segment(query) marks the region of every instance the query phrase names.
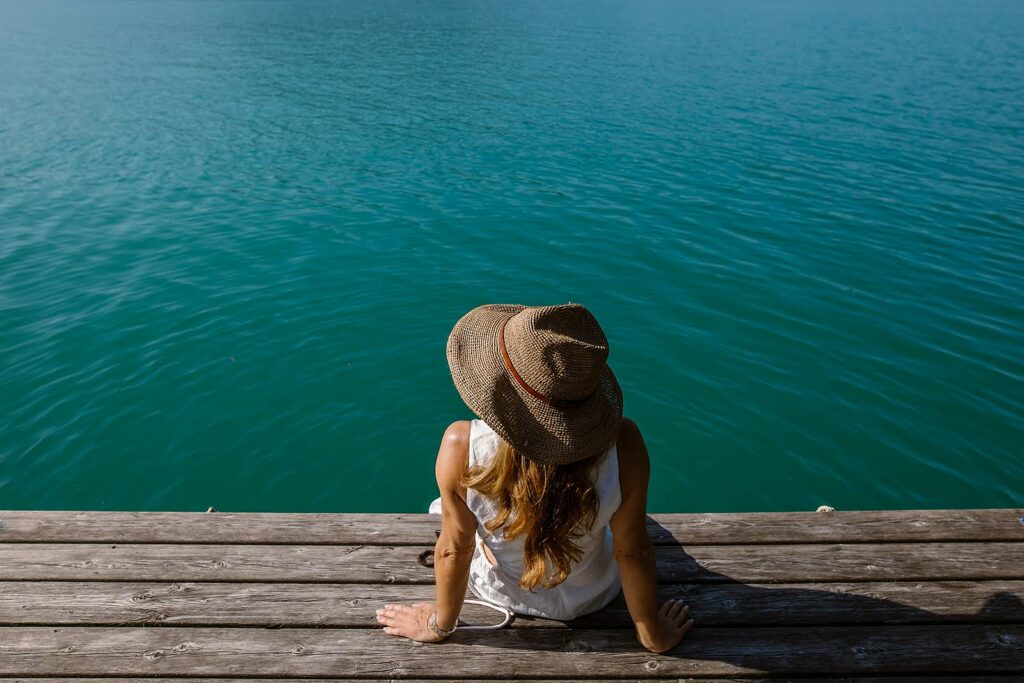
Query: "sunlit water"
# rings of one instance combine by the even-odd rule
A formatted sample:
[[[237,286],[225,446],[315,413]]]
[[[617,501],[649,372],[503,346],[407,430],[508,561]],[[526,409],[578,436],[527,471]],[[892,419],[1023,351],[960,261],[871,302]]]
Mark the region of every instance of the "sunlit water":
[[[445,425],[470,416],[451,385],[443,353],[447,332],[462,313],[479,303],[585,303],[606,327],[628,414],[641,425],[652,455],[651,508],[656,511],[807,510],[825,502],[841,509],[1020,505],[1024,488],[1024,2],[1007,1],[602,1],[46,2],[0,3],[0,508],[331,511],[423,511],[436,492],[432,462]]]

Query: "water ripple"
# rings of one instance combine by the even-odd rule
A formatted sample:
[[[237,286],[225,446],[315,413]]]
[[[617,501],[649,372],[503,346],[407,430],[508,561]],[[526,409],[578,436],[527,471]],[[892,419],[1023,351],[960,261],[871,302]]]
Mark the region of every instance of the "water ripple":
[[[1024,494],[1024,166],[1024,5],[1007,0],[967,5],[949,0],[683,4],[671,2],[413,4],[408,0],[109,2],[83,4],[54,0],[0,7],[0,508],[420,511],[434,494],[430,463],[446,423],[468,415],[447,378],[443,341],[457,317],[479,303],[583,301],[594,310],[612,338],[612,362],[654,457],[651,507],[660,511],[973,506],[1020,505]]]

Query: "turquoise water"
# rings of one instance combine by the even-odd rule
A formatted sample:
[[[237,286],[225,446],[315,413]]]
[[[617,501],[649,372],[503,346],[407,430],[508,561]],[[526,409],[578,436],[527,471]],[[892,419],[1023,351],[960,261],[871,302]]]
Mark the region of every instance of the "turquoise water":
[[[481,302],[585,303],[605,326],[628,413],[641,425],[653,457],[652,511],[697,511],[1010,506],[1024,499],[1024,2],[786,1],[267,2],[198,1],[0,3],[0,508],[270,511],[423,511],[435,492],[432,463],[444,426],[469,415],[451,385],[443,355],[447,332],[462,313]]]

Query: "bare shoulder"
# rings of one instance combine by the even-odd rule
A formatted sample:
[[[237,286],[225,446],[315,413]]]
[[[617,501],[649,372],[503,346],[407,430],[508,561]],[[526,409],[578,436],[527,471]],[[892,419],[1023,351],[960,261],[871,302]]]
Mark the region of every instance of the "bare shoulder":
[[[648,454],[638,425],[628,417],[621,420],[616,446],[619,469],[619,480],[622,502],[611,518],[612,532],[619,552],[627,552],[631,548],[639,547],[649,543],[646,528],[647,495],[650,473]]]
[[[638,485],[642,485],[646,488],[650,468],[648,452],[639,427],[633,420],[624,416],[621,421],[616,443],[619,463],[620,481],[626,489]]]
[[[639,426],[631,419],[627,417],[623,417],[620,423],[616,444],[617,448],[626,460],[632,461],[641,460],[647,460],[648,456],[646,448]]]
[[[628,417],[623,416],[620,422],[618,434],[618,438],[619,442],[625,439],[636,438],[640,437],[640,430],[635,421]]]
[[[444,442],[453,441],[461,445],[468,445],[470,434],[471,422],[468,420],[458,420],[450,424],[446,429],[443,436]]]
[[[439,484],[453,485],[457,488],[460,480],[468,465],[468,453],[470,438],[470,420],[461,420],[452,423],[447,427],[443,435],[436,462],[436,474]]]

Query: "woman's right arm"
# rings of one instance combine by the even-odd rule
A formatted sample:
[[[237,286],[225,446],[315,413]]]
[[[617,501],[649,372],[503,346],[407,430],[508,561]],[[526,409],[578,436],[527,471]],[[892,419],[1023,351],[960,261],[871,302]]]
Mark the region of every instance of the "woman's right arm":
[[[635,624],[638,639],[645,648],[657,653],[665,652],[678,644],[695,622],[688,618],[689,608],[679,600],[668,600],[659,607],[657,600],[656,560],[653,545],[646,530],[646,506],[650,467],[648,453],[639,429],[631,419],[623,418],[618,437],[619,474],[622,502],[610,521],[613,536],[614,550],[620,573],[622,588],[629,612]]]

